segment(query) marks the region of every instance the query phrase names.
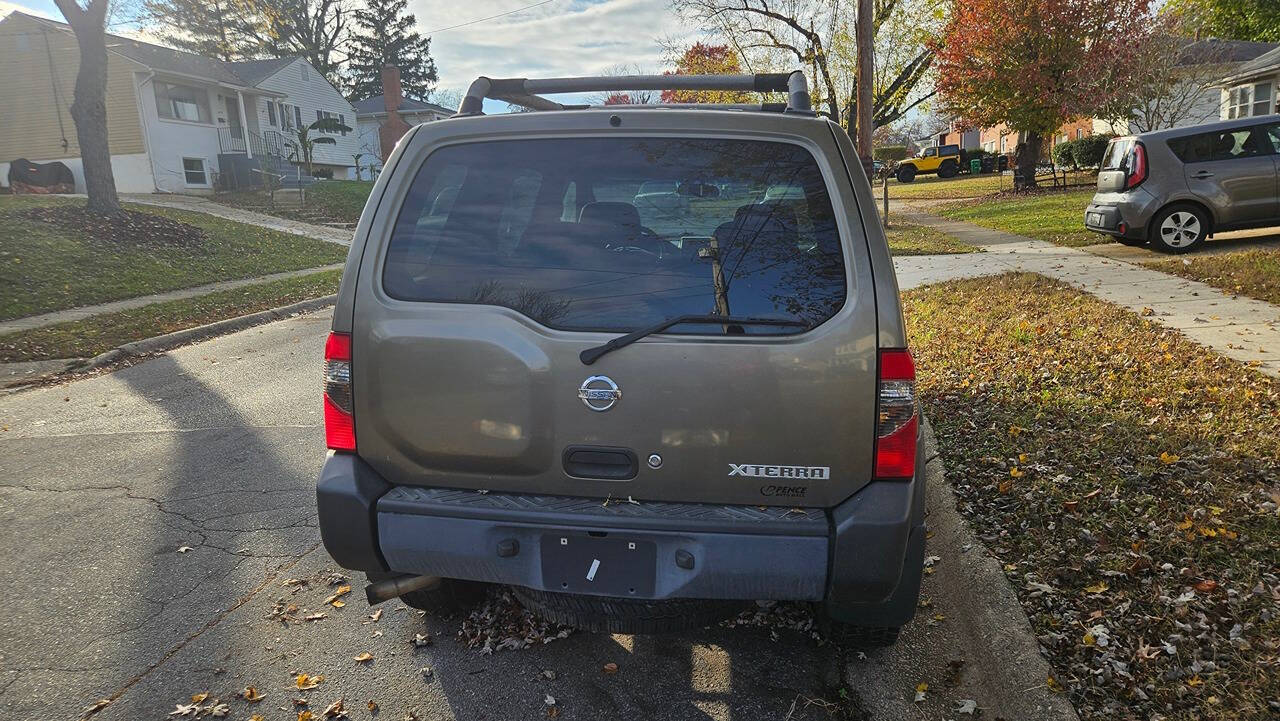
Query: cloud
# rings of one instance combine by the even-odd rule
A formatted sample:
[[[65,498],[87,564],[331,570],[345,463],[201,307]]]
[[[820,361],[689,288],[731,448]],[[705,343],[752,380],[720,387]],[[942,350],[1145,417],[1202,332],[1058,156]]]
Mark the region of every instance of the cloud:
[[[474,0],[468,3],[444,2],[440,0],[410,0],[410,10],[416,14],[419,32],[432,34],[432,54],[440,71],[442,88],[463,89],[478,76],[503,77],[553,77],[595,74],[618,64],[636,65],[653,73],[662,70],[659,38],[689,36],[665,0],[558,0],[508,16],[433,34],[428,31],[512,10],[528,4],[531,0]]]

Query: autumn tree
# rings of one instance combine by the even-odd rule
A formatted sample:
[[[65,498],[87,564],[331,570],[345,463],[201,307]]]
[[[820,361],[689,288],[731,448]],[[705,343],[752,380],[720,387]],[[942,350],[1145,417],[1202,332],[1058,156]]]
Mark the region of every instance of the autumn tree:
[[[54,0],[74,34],[80,51],[79,65],[70,112],[75,125],[88,198],[88,209],[95,213],[112,214],[121,212],[115,186],[109,146],[106,105],[107,62],[105,25],[109,0],[87,0],[83,6],[75,0]]]
[[[1127,92],[1131,85],[1123,80],[1135,67],[1137,50],[1144,44],[1153,24],[1151,0],[957,0],[938,48],[937,86],[943,110],[968,127],[991,127],[1002,123],[1021,136],[1016,152],[1015,188],[1032,188],[1044,138],[1072,119],[1092,116],[1097,109],[1114,101],[1114,94]]]
[[[1171,0],[1166,7],[1166,12],[1179,18],[1196,35],[1202,38],[1213,37],[1238,40],[1273,42],[1280,41],[1280,3],[1275,0]]]
[[[688,48],[675,59],[675,69],[663,74],[692,75],[742,74],[743,70],[737,53],[725,45],[709,45],[698,42]],[[755,98],[752,93],[742,91],[664,90],[661,94],[661,103],[749,103]]]
[[[350,81],[348,94],[353,100],[382,94],[381,72],[385,65],[394,65],[399,68],[402,89],[406,97],[425,101],[438,79],[437,67],[430,54],[430,38],[424,38],[415,29],[416,17],[407,11],[407,0],[369,0],[365,7],[354,12],[355,29],[352,34],[347,71]]]
[[[857,3],[834,0],[792,0],[782,3],[765,0],[673,0],[673,5],[682,16],[716,38],[721,38],[737,53],[745,72],[781,72],[800,68],[807,74],[815,108],[823,109],[846,129],[853,130],[857,89],[857,59],[855,33]],[[936,46],[933,42],[944,26],[950,0],[869,0],[872,5],[872,34],[875,51],[872,96],[872,125],[873,129],[897,120],[934,95],[929,82]]]

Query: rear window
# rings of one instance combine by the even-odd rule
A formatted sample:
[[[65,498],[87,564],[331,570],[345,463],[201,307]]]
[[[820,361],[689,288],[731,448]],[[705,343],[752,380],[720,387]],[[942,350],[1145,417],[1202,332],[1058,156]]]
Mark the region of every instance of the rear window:
[[[1110,141],[1104,153],[1103,159],[1099,169],[1104,171],[1121,169],[1123,163],[1126,157],[1131,150],[1135,141],[1134,138],[1117,138]]]
[[[793,144],[759,141],[661,138],[581,138],[504,141],[447,146],[432,153],[418,172],[398,216],[387,250],[382,283],[387,294],[401,300],[488,304],[509,307],[545,325],[566,330],[631,331],[683,314],[708,314],[795,320],[814,326],[835,314],[844,303],[846,292],[844,261],[831,202],[819,167],[810,152]],[[795,327],[729,326],[733,333],[796,333]],[[674,327],[673,332],[714,332],[721,325]]]

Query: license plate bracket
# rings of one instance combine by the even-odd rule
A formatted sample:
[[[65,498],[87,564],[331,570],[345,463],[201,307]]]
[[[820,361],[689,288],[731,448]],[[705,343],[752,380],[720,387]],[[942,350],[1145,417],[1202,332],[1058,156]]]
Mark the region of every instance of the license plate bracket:
[[[1103,216],[1101,213],[1092,212],[1088,214],[1089,216],[1089,224],[1100,227],[1104,225]]]
[[[541,558],[543,581],[548,589],[570,592],[629,597],[651,598],[654,594],[656,573],[656,546],[654,542],[616,536],[593,536],[582,534],[544,534],[541,539]]]

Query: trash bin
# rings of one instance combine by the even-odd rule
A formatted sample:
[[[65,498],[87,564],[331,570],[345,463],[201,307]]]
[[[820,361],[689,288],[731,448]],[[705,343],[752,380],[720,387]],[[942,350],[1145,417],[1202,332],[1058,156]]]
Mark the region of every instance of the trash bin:
[[[975,175],[980,174],[982,164],[981,159],[977,158],[970,159],[970,173]]]

